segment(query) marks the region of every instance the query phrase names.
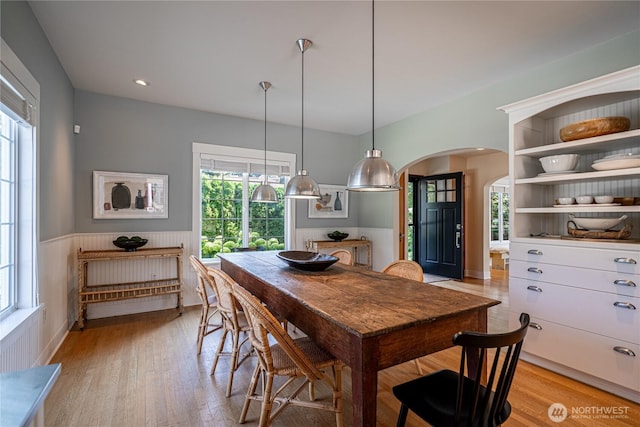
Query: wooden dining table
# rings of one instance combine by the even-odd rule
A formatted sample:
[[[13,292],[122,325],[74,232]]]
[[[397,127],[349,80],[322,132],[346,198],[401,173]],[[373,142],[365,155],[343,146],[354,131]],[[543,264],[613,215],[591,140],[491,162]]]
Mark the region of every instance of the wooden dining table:
[[[290,267],[272,251],[219,254],[222,270],[262,301],[278,318],[286,319],[310,337],[319,345],[350,367],[352,379],[353,426],[376,426],[377,371],[432,353],[451,347],[453,334],[462,330],[487,332],[487,308],[500,303],[499,301],[403,278],[337,263],[322,271],[305,271]]]

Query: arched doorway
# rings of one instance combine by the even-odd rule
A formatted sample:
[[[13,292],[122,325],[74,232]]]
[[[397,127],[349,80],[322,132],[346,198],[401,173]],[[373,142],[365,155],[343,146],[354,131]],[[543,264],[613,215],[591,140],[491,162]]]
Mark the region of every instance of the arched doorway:
[[[398,228],[394,230],[400,237],[399,256],[411,259],[414,252],[411,246],[413,235],[413,204],[416,200],[409,197],[416,192],[412,182],[417,177],[460,171],[464,174],[465,211],[463,223],[465,252],[464,257],[464,275],[481,279],[490,279],[490,258],[489,254],[490,226],[489,190],[492,183],[508,174],[508,158],[506,153],[496,150],[467,149],[438,153],[417,160],[401,169],[403,176],[401,184],[403,190],[399,193],[398,213],[396,223]]]

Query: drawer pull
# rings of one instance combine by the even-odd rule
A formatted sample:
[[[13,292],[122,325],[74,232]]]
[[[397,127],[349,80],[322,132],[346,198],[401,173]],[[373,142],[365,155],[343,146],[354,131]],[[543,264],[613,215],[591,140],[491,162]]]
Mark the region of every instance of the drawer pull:
[[[535,249],[531,249],[526,253],[533,255],[543,255],[543,252],[539,250]]]
[[[612,349],[617,352],[629,356],[634,357],[637,355],[631,349],[624,347],[620,346],[616,346]]]
[[[544,273],[543,272],[542,270],[536,267],[530,267],[526,270],[529,272],[540,274]]]
[[[614,302],[614,304],[613,305],[620,308],[623,308],[632,310],[636,310],[636,308],[633,304],[625,302]]]
[[[614,285],[616,285],[632,287],[636,287],[636,285],[633,281],[629,280],[620,279],[613,281]]]
[[[537,330],[541,330],[543,329],[541,325],[537,323],[533,322],[530,322],[528,326]]]
[[[635,260],[631,258],[616,258],[615,257],[614,262],[624,264],[637,264],[636,260]]]
[[[543,292],[541,288],[537,286],[533,285],[529,285],[528,287],[527,285],[527,289],[532,291],[539,292],[539,293]]]

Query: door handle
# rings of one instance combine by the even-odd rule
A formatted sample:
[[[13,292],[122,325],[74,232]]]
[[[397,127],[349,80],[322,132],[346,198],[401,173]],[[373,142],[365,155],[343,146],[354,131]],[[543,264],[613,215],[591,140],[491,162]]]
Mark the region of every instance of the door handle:
[[[460,247],[460,243],[461,233],[462,232],[458,231],[456,233],[456,248],[459,249]]]

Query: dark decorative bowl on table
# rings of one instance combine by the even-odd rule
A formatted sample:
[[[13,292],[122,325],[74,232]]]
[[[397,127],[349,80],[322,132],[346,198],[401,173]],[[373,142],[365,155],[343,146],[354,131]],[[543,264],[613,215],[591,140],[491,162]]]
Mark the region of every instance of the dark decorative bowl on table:
[[[123,249],[127,252],[132,252],[145,245],[148,241],[147,239],[143,239],[138,236],[134,236],[130,238],[126,236],[121,236],[112,242],[117,247]]]
[[[297,269],[308,271],[320,271],[324,270],[339,260],[337,257],[326,254],[313,252],[297,251],[282,251],[275,254],[290,266]]]
[[[349,234],[348,233],[344,233],[337,230],[327,234],[327,236],[331,239],[335,241],[341,241],[347,238]]]

